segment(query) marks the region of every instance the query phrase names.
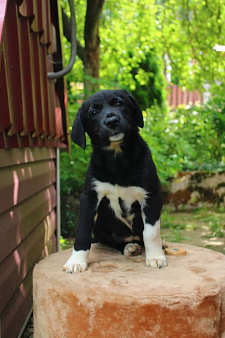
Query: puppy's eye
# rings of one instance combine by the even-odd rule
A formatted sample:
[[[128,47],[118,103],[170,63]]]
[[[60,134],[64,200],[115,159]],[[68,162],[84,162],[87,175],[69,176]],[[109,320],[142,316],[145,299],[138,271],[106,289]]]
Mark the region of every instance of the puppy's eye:
[[[91,111],[91,116],[95,116],[97,114],[97,110],[95,109]]]
[[[123,106],[124,105],[123,101],[117,101],[116,104],[116,106]]]

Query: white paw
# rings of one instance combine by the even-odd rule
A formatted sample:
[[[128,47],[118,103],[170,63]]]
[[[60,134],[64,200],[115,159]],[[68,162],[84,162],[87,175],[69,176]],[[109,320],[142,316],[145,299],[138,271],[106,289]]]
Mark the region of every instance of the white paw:
[[[88,258],[89,250],[85,251],[82,250],[78,251],[73,250],[73,252],[72,254],[62,269],[68,273],[78,273],[83,272],[87,270],[87,262]]]
[[[141,252],[141,246],[139,244],[135,243],[128,243],[125,247],[123,252],[124,256],[128,256],[127,257],[131,256],[135,256],[140,254]]]
[[[69,263],[71,264],[66,263],[63,268],[63,270],[67,272],[68,273],[76,273],[83,272],[87,270],[87,264],[85,263],[75,264],[77,263]]]
[[[164,254],[157,254],[159,255],[154,255],[146,256],[146,265],[147,267],[158,268],[160,269],[165,267],[167,266],[167,262],[166,258]]]

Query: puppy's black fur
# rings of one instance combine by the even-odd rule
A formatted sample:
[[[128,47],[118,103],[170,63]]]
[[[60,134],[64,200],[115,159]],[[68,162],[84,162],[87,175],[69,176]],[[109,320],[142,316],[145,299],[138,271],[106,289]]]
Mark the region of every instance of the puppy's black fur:
[[[161,189],[155,166],[153,162],[149,148],[139,134],[138,127],[143,127],[143,119],[142,112],[135,100],[126,90],[105,90],[97,93],[92,96],[85,102],[79,110],[73,125],[71,137],[73,142],[85,149],[86,145],[85,132],[89,134],[93,147],[93,151],[85,182],[84,191],[81,197],[80,213],[79,217],[77,235],[74,247],[76,251],[89,249],[92,241],[92,231],[94,234],[94,241],[103,243],[122,251],[127,243],[127,237],[132,239],[128,242],[133,242],[143,245],[143,232],[144,226],[142,213],[144,212],[145,218],[145,222],[153,226],[159,220],[162,206]],[[122,217],[129,222],[129,216],[133,215],[131,228],[129,227],[115,215],[115,211],[111,208],[109,198],[105,195],[100,202],[95,187],[94,181],[108,183],[113,186],[128,187],[139,187],[144,189],[147,193],[144,206],[137,201],[133,201],[130,210],[127,210],[125,201],[119,197],[118,201]],[[122,132],[123,138],[117,142],[117,136],[119,137]],[[138,235],[138,240],[132,238],[137,238]]]

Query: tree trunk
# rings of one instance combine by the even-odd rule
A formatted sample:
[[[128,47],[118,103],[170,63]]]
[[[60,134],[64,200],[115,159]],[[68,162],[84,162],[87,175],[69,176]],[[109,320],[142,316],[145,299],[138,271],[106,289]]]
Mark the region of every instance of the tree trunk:
[[[84,81],[85,97],[87,97],[99,90],[99,81],[100,53],[100,46],[99,29],[100,17],[105,0],[87,0],[87,7],[84,33],[85,47],[81,46],[78,40],[77,43],[77,54],[83,62],[84,66]],[[63,19],[64,34],[69,42],[70,40],[69,19],[63,11],[62,15]]]
[[[100,50],[98,45],[94,48],[90,48],[85,45],[84,66],[84,70],[85,76],[84,74],[84,79],[85,97],[87,97],[91,95],[99,90],[99,80],[98,82],[99,76],[99,60]]]
[[[85,85],[85,95],[88,96],[96,92],[99,88],[99,84],[98,80],[99,78],[100,56],[100,46],[99,29],[100,17],[104,3],[104,0],[87,0],[87,6],[84,35],[85,43],[84,65],[85,75],[84,83]]]

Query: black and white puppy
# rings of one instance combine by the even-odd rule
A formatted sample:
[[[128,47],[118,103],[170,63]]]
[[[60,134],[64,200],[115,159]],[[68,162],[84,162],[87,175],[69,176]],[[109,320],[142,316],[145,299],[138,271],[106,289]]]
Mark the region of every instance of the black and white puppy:
[[[162,206],[161,187],[149,148],[139,134],[138,127],[143,127],[143,120],[142,111],[132,96],[126,90],[106,90],[96,93],[84,102],[77,114],[73,125],[71,137],[73,142],[85,149],[86,145],[85,132],[89,135],[92,143],[93,151],[85,182],[84,192],[81,196],[80,210],[77,234],[72,255],[66,263],[63,269],[67,272],[72,273],[82,272],[87,270],[89,250],[93,241],[92,232],[94,235],[94,242],[99,242],[119,250],[126,256],[138,255],[141,251],[141,246],[145,247],[146,266],[161,268],[165,267],[167,263],[162,247],[162,243],[160,235],[160,215]]]

